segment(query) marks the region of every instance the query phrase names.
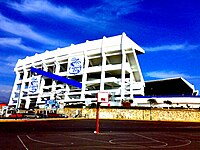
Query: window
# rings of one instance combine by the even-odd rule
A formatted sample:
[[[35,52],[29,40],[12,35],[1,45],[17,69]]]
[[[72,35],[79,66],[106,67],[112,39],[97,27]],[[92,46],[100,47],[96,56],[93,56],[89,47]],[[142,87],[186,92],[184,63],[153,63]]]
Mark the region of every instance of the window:
[[[52,79],[45,79],[45,86],[53,85],[52,84]]]
[[[30,78],[32,75],[31,71],[28,71],[28,75],[27,78]]]
[[[20,73],[19,81],[20,80],[22,80],[24,75],[24,73]]]
[[[28,96],[28,92],[23,92],[23,97],[27,97]]]
[[[101,66],[102,64],[102,57],[97,57],[99,58],[94,58],[89,60],[89,67],[97,66]]]
[[[107,65],[110,64],[114,65],[118,64],[122,64],[122,55],[115,55],[111,56],[107,56],[107,57],[106,61],[107,59],[106,63]]]
[[[48,66],[48,72],[53,73],[55,73],[55,65],[51,66]]]
[[[27,82],[26,81],[24,89],[28,89],[28,87],[29,83]]]
[[[67,63],[63,63],[65,64],[60,64],[60,72],[66,72],[67,70]]]
[[[19,95],[19,93],[15,93],[14,99],[15,98],[19,98],[20,93]]]
[[[17,90],[21,90],[21,84],[17,84]]]

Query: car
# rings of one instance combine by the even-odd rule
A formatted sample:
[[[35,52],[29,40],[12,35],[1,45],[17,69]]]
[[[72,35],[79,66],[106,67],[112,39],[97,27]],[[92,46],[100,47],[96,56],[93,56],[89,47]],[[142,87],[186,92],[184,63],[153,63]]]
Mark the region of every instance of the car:
[[[47,116],[49,118],[68,118],[68,116],[64,114],[60,114],[52,113],[48,113]]]
[[[48,113],[47,116],[49,118],[60,118],[60,114],[52,113]]]
[[[7,117],[9,118],[14,119],[22,119],[23,117],[24,116],[20,113],[13,113],[15,114],[11,114]]]
[[[39,118],[39,116],[33,111],[28,111],[28,112],[23,114],[23,117],[26,118],[33,118],[31,119],[35,118]]]
[[[40,118],[47,118],[47,115],[44,113],[37,113],[37,116]]]

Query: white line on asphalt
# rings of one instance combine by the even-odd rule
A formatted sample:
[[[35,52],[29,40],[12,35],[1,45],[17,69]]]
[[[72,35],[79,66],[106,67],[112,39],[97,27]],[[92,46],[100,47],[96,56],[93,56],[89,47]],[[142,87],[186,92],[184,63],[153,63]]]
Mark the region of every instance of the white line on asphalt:
[[[141,137],[145,138],[149,140],[151,140],[155,142],[165,144],[163,145],[154,146],[150,146],[148,147],[155,148],[160,148],[165,147],[169,144],[168,143],[161,141],[157,140],[153,138],[142,135],[141,134],[133,133],[134,134]]]
[[[25,149],[28,150],[28,149],[18,134],[17,137]]]
[[[88,138],[78,137],[76,135],[76,137],[72,135],[68,136],[71,137],[73,138],[85,140],[91,141],[95,142],[94,141],[102,143],[107,143],[105,144],[110,143],[108,141],[96,140]],[[67,135],[62,134],[65,136],[67,136]]]
[[[34,141],[35,142],[46,144],[55,145],[64,145],[62,144],[56,143],[48,142],[37,140],[32,138],[27,135],[25,136],[30,140]]]
[[[180,136],[171,135],[167,134],[164,134],[169,136],[172,137],[177,138],[176,141],[181,141],[181,142],[185,141],[187,143],[178,145],[171,146],[166,147],[168,148],[177,148],[186,146],[191,144],[193,142],[191,140],[184,138]]]

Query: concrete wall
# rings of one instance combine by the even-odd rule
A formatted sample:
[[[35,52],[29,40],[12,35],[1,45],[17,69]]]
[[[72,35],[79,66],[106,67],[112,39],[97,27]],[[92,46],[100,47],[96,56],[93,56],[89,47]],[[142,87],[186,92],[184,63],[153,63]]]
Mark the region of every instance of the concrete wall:
[[[140,120],[148,120],[167,121],[193,121],[200,122],[200,112],[199,110],[187,109],[181,109],[177,110],[169,109],[154,109],[150,110],[132,109],[106,109],[100,108],[100,119],[121,119]],[[58,113],[62,113],[67,115],[71,118],[72,117],[79,117],[91,119],[95,119],[96,117],[96,109],[91,109],[85,108],[87,109],[75,108],[64,108],[66,109],[58,110]]]

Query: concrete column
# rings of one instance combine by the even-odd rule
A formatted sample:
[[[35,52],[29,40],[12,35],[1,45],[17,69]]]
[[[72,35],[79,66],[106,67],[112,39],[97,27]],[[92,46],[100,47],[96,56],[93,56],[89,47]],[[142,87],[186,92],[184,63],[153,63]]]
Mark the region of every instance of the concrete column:
[[[41,103],[42,102],[41,99],[43,93],[43,89],[45,84],[45,82],[44,78],[40,77],[42,78],[40,79],[41,81],[40,80],[40,85],[39,89],[40,87],[39,91],[38,100],[37,98],[37,103]]]
[[[56,66],[55,70],[55,74],[59,74],[60,69],[60,65],[58,61],[55,61],[55,66]]]
[[[20,76],[20,74],[17,70],[16,72],[16,77],[14,83],[14,84],[10,98],[9,103],[8,105],[12,105],[13,103],[13,99],[14,101],[15,94],[17,87],[17,81],[18,83]],[[17,99],[17,101],[18,101],[18,100]],[[17,104],[16,103],[16,105],[17,105]]]
[[[21,87],[18,100],[17,109],[19,108],[21,104],[21,100],[23,96],[23,92],[25,91],[25,82],[27,81],[28,71],[24,66],[23,73],[24,71],[24,75],[21,83]],[[26,103],[28,104],[24,104],[28,107],[26,108],[29,108],[30,102],[30,100],[28,96],[24,99],[26,99]]]
[[[69,97],[68,94],[70,91],[70,89],[68,85],[66,83],[66,86],[65,91],[66,89],[64,96],[65,96],[64,100],[65,102],[69,101]]]
[[[85,93],[86,87],[87,75],[89,63],[89,60],[87,55],[87,51],[85,49],[84,53],[85,61],[85,65],[82,77],[82,85],[81,96],[81,100],[84,100],[85,102]]]
[[[134,49],[133,53],[136,64],[138,72],[139,72],[140,80],[141,83],[144,83],[144,81],[143,77],[139,63],[137,57],[135,50]]]
[[[30,99],[26,99],[25,108],[28,109],[29,109],[30,103]]]
[[[22,96],[23,98],[23,93],[25,85],[25,82],[23,78],[20,91],[19,95],[19,99],[18,108],[20,107]]]
[[[100,87],[100,91],[104,91],[104,87],[105,75],[106,59],[106,57],[103,46],[103,42],[106,37],[103,37],[102,41],[101,50],[102,59],[101,74]]]
[[[125,95],[125,78],[126,64],[126,55],[125,51],[123,47],[123,37],[126,36],[125,33],[123,33],[121,39],[121,46],[122,58],[121,73],[121,101],[123,99],[124,101]]]
[[[56,85],[57,85],[55,80],[53,80],[52,85],[52,90],[53,94],[51,95],[51,99],[54,99],[54,94],[56,94]],[[54,64],[55,64],[54,68],[55,66],[55,69],[52,69],[56,71],[52,73],[54,74],[58,74],[59,72],[59,68],[60,70],[58,62],[56,60]]]
[[[48,70],[46,63],[42,63],[43,70],[46,71]]]
[[[133,99],[133,89],[134,83],[133,80],[134,82],[134,77],[132,72],[130,72],[130,98]]]
[[[43,90],[45,83],[44,77],[41,76],[40,88],[39,93],[38,100],[37,98],[37,103],[41,103],[41,101],[42,103],[41,98],[43,94]],[[45,63],[42,63],[42,67],[44,71],[47,71],[47,67]]]
[[[43,89],[45,82],[44,77],[43,79],[41,75],[38,75],[36,76],[40,76],[39,90],[39,92],[37,97],[36,106],[37,104],[43,102],[41,100],[43,99],[41,98],[43,93]],[[41,63],[42,67],[41,69],[45,67],[42,66],[44,65],[42,64]]]
[[[26,97],[25,108],[28,109],[29,109],[30,104],[30,100],[29,96]],[[28,71],[24,66],[23,72],[24,70],[24,75],[23,80],[27,80],[28,76]],[[27,92],[29,92],[29,88],[28,87]],[[20,102],[19,106],[21,104]],[[29,83],[28,84],[29,86]],[[25,85],[24,84],[24,86],[25,86]]]

